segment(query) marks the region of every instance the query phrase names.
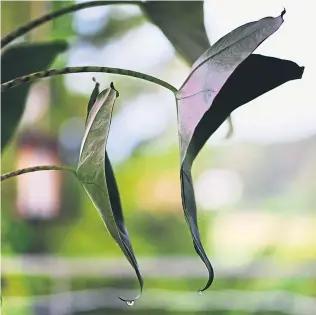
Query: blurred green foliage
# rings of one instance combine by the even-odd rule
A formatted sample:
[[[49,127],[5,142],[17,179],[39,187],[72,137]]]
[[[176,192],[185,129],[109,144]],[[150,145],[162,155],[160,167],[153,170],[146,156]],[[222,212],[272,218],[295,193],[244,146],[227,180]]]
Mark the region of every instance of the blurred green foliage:
[[[1,59],[2,67],[1,72],[2,82],[6,82],[21,76],[40,71],[46,70],[53,62],[56,56],[67,49],[67,43],[64,41],[52,41],[44,43],[28,44],[17,45],[7,48],[1,55]],[[4,148],[14,133],[19,123],[24,111],[30,84],[25,84],[22,86],[3,92],[2,97],[1,118],[1,150]]]

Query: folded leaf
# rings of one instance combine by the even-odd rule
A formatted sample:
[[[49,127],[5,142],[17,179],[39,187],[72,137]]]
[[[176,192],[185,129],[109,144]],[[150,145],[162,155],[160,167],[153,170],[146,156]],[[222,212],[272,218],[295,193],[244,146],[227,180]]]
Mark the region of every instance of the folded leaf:
[[[220,126],[228,115],[237,108],[247,103],[265,93],[291,80],[301,79],[305,68],[301,67],[292,61],[255,54],[251,54],[245,61],[240,64],[226,82],[215,98],[211,106],[206,112],[196,127],[188,148],[186,158],[191,164],[208,139]]]
[[[192,67],[189,76],[184,83],[177,94],[179,119],[182,144],[181,153],[181,161],[183,161],[186,154],[187,148],[193,134],[195,128],[205,113],[210,107],[214,99],[229,77],[234,71],[260,44],[277,30],[283,22],[283,13],[277,18],[268,17],[255,22],[248,23],[239,27],[223,37],[218,41],[195,62]],[[192,110],[192,104],[194,104],[194,110]]]
[[[193,65],[189,76],[176,95],[177,103],[181,160],[181,166],[180,173],[182,202],[185,214],[191,233],[196,251],[208,269],[209,277],[207,284],[201,291],[206,290],[212,283],[214,276],[213,269],[201,244],[197,221],[197,212],[191,173],[192,163],[200,150],[211,135],[225,120],[235,108],[249,101],[287,81],[300,78],[304,69],[290,61],[281,60],[257,55],[249,56],[262,42],[279,29],[283,21],[284,10],[278,18],[267,17],[255,22],[248,23],[239,27],[223,37],[201,56]]]
[[[142,291],[143,286],[143,282],[127,231],[125,226],[119,194],[112,167],[107,154],[106,149],[107,140],[111,121],[113,107],[118,94],[112,83],[111,87],[101,92],[97,97],[88,115],[85,133],[83,138],[80,156],[77,171],[78,177],[98,211],[103,221],[109,232],[121,249],[135,271]],[[95,99],[95,91],[98,87],[98,82],[91,96],[90,101]],[[130,303],[134,301],[126,301]],[[125,299],[119,298],[124,301]]]
[[[47,69],[55,59],[57,55],[63,52],[67,49],[67,43],[64,41],[51,41],[53,42],[30,44],[21,44],[8,47],[1,55],[1,81],[5,82],[23,75]],[[9,141],[13,135],[23,114],[30,84],[24,84],[14,89],[10,89],[1,93],[1,151]]]

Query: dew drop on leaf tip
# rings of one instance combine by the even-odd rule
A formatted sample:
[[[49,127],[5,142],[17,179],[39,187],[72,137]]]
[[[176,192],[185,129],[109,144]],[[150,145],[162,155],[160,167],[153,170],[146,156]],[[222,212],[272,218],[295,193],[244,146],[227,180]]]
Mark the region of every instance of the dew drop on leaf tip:
[[[130,301],[126,301],[126,304],[129,306],[133,306],[135,302],[136,301],[132,300]]]
[[[199,295],[203,295],[203,291],[199,290],[198,293]]]

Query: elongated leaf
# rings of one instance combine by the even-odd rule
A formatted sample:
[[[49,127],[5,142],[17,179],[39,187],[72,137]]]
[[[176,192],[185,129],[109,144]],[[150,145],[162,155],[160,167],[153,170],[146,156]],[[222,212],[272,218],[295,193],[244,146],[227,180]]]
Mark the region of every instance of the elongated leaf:
[[[152,22],[158,26],[179,53],[190,65],[210,47],[210,44],[205,29],[204,24],[203,1],[148,1],[144,2],[140,2],[142,9]]]
[[[94,104],[91,109],[86,124],[86,128],[82,143],[81,151],[77,171],[78,177],[98,211],[103,221],[109,232],[121,249],[135,271],[142,291],[143,286],[143,282],[127,231],[125,226],[119,194],[113,171],[106,150],[107,140],[110,126],[113,107],[118,94],[112,83],[111,87],[101,92],[97,97]],[[90,103],[95,97],[94,90],[90,99]],[[126,301],[131,303],[134,301]],[[125,299],[119,298],[124,301]]]
[[[67,47],[67,43],[63,41],[53,41],[48,43],[26,44],[15,45],[4,50],[1,56],[1,79],[2,83],[17,77],[31,73],[47,69],[54,60],[57,55],[65,51]],[[24,84],[14,89],[10,89],[1,93],[1,150],[5,147],[14,133],[21,118],[24,110],[25,104],[29,89],[30,84]]]
[[[181,184],[182,201],[185,214],[192,236],[195,249],[209,271],[209,279],[202,291],[207,289],[212,283],[214,276],[213,269],[201,244],[197,221],[197,212],[191,173],[192,164],[198,153],[212,133],[219,127],[235,108],[290,80],[301,78],[303,71],[299,66],[292,62],[258,55],[249,56],[260,44],[277,30],[283,22],[284,10],[281,15],[275,18],[269,17],[239,27],[223,37],[201,56],[193,65],[189,76],[179,91],[176,96],[178,113],[181,160],[180,178]]]

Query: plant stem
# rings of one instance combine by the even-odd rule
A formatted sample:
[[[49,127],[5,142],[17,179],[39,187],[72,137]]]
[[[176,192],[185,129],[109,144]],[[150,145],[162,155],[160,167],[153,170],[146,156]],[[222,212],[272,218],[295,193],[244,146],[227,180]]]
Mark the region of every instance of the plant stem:
[[[72,73],[92,72],[96,72],[109,73],[129,76],[145,80],[159,85],[164,87],[168,89],[174,93],[177,92],[177,89],[168,83],[155,77],[149,75],[134,71],[130,70],[115,68],[103,67],[89,66],[84,67],[69,67],[58,69],[52,69],[44,71],[37,72],[32,74],[26,75],[1,84],[1,92],[3,92],[10,88],[42,78]]]
[[[232,136],[234,132],[234,128],[231,115],[230,114],[227,118],[228,126],[228,131],[225,137],[225,139],[230,139]]]
[[[3,181],[7,179],[13,178],[13,177],[28,173],[38,171],[55,170],[64,171],[68,171],[72,173],[76,176],[77,176],[76,170],[70,167],[65,166],[51,165],[45,165],[41,166],[38,166],[25,168],[11,172],[1,175],[1,181]]]
[[[66,14],[87,8],[91,7],[107,5],[118,4],[139,4],[141,1],[93,1],[89,2],[85,2],[66,7],[54,12],[49,13],[22,26],[10,33],[1,40],[1,48],[5,47],[8,44],[20,36],[21,36],[28,32],[44,23],[48,22],[56,18]]]

